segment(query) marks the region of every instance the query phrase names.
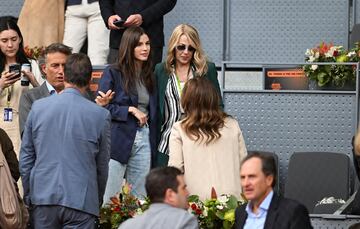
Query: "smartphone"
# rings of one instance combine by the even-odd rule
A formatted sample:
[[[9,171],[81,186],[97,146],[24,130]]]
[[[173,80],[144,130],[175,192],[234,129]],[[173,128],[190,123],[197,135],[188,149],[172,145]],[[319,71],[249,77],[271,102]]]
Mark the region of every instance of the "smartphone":
[[[113,24],[118,27],[122,27],[125,21],[126,20],[121,20],[123,19],[115,21],[114,20]]]
[[[9,71],[10,73],[14,72],[16,73],[15,76],[14,75],[11,79],[19,78],[20,76],[21,69],[21,65],[17,63],[13,64],[10,64],[9,67]]]

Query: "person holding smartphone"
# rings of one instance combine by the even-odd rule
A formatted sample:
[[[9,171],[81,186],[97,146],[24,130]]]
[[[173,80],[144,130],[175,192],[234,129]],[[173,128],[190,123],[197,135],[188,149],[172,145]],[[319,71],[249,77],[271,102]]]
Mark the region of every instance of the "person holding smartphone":
[[[148,35],[152,43],[151,46],[151,60],[154,65],[162,61],[162,52],[164,44],[164,31],[163,33],[164,22],[163,17],[175,7],[177,0],[139,0],[135,1],[123,0],[99,0],[101,14],[105,24],[110,31],[109,45],[110,47],[108,61],[109,64],[116,63],[118,58],[119,46],[121,39],[126,28],[131,27],[142,27]]]
[[[16,154],[19,153],[20,142],[20,138],[18,116],[18,111],[20,96],[24,90],[28,90],[29,86],[21,86],[20,77],[22,73],[29,81],[32,87],[36,87],[43,82],[39,68],[35,60],[29,60],[26,56],[23,47],[23,39],[19,28],[16,23],[14,18],[10,17],[0,17],[0,94],[0,127],[6,131],[12,140]],[[21,71],[21,64],[27,64],[32,67],[32,71]]]

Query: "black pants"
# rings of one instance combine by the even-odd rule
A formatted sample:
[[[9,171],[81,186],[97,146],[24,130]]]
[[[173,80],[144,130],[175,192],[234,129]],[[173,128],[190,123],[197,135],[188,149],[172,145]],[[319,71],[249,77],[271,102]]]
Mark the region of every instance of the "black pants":
[[[163,47],[151,47],[151,56],[153,65],[154,67],[157,63],[161,63],[162,59],[162,57]],[[117,49],[110,48],[108,59],[108,63],[111,64],[116,63],[118,62],[119,50]]]

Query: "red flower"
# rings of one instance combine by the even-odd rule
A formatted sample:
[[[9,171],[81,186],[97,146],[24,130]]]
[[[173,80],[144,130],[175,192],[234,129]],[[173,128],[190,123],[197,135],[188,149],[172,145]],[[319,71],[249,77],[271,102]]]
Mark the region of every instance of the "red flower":
[[[119,212],[120,211],[120,207],[119,206],[115,206],[113,209],[113,211]]]
[[[334,50],[333,55],[334,57],[338,56],[338,51],[336,50]]]
[[[201,208],[200,210],[199,208],[195,210],[195,214],[200,215],[202,214]]]
[[[191,209],[195,211],[197,208],[196,204],[192,203],[194,204],[191,204]]]
[[[322,42],[318,48],[319,48],[319,50],[320,54],[324,54],[329,51],[330,48],[334,46],[333,45],[332,43],[327,44],[324,42]]]

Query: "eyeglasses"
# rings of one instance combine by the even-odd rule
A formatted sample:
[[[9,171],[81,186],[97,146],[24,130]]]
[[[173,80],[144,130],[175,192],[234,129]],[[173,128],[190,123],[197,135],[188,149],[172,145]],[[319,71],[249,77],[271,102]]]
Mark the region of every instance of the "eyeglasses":
[[[190,45],[188,46],[182,44],[182,45],[175,46],[177,47],[175,48],[179,51],[184,51],[186,48],[188,52],[192,52],[196,51],[196,49]]]

